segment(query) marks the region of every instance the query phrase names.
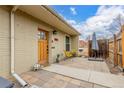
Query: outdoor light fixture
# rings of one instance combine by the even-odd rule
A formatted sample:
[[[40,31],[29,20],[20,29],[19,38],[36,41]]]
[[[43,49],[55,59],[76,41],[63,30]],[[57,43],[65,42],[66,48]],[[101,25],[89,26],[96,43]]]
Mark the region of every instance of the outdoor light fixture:
[[[56,35],[57,33],[56,29],[55,31],[54,29],[53,34]]]

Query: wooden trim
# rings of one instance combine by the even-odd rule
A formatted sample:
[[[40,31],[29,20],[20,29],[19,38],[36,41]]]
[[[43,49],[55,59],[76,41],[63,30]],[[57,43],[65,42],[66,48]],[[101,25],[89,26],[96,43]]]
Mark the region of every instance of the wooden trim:
[[[115,34],[114,37],[114,66],[117,66],[118,65],[117,58],[117,42],[116,38],[117,38]]]
[[[114,53],[114,51],[109,49],[109,52]]]
[[[48,32],[48,31],[38,27],[38,31]]]
[[[38,27],[38,31],[41,31],[46,33],[46,38],[48,41],[49,36],[48,38],[48,34],[49,34],[47,30],[42,29]]]
[[[124,29],[122,29],[122,35],[121,33],[122,37],[122,41],[121,39],[122,43],[122,66],[124,69]]]
[[[118,52],[118,55],[122,56],[122,52]]]
[[[113,43],[115,41],[113,40],[109,40],[109,43]]]
[[[88,57],[90,57],[90,40],[88,40]]]
[[[118,36],[117,41],[121,40],[121,37],[119,37]]]

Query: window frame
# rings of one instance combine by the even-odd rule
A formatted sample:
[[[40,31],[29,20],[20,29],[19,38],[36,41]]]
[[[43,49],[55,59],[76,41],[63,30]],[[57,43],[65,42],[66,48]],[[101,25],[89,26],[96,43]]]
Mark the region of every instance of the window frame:
[[[71,51],[71,37],[67,35],[66,34],[65,39],[65,50],[67,51]],[[69,39],[69,40],[68,44],[66,40],[68,39],[66,37],[70,38]],[[69,45],[69,50],[67,50],[67,45]]]

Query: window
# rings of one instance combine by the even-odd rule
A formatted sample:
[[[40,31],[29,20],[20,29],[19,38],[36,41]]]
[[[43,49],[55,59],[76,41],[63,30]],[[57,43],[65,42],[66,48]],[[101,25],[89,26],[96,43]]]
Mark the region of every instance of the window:
[[[70,51],[70,37],[66,36],[66,51]]]
[[[38,39],[46,40],[46,33],[41,31],[39,31],[38,35]]]

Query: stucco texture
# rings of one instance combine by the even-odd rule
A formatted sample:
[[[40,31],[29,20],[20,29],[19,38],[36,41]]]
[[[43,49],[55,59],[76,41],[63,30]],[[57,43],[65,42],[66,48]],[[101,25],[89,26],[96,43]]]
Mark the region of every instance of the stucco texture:
[[[38,32],[38,28],[44,29],[45,30],[49,32],[48,42],[49,44],[48,43],[49,50],[48,48],[49,53],[48,60],[50,64],[55,62],[57,54],[60,54],[60,59],[62,59],[64,58],[65,42],[65,37],[66,35],[70,36],[71,40],[71,48],[73,49],[77,49],[78,47],[77,42],[78,44],[78,37],[72,36],[69,35],[64,33],[61,31],[57,30],[57,34],[55,36],[52,31],[56,28],[53,29],[50,25],[49,25],[25,13],[20,11],[16,11],[15,14],[15,52],[15,72],[19,74],[30,70],[33,65],[34,64],[38,62],[38,38],[37,36]],[[11,64],[10,55],[10,34],[10,10],[4,9],[0,7],[0,45],[0,76],[6,76],[4,77],[10,76],[10,62]],[[59,41],[55,41],[55,38],[59,39],[57,40]],[[53,47],[55,48],[52,48]]]

